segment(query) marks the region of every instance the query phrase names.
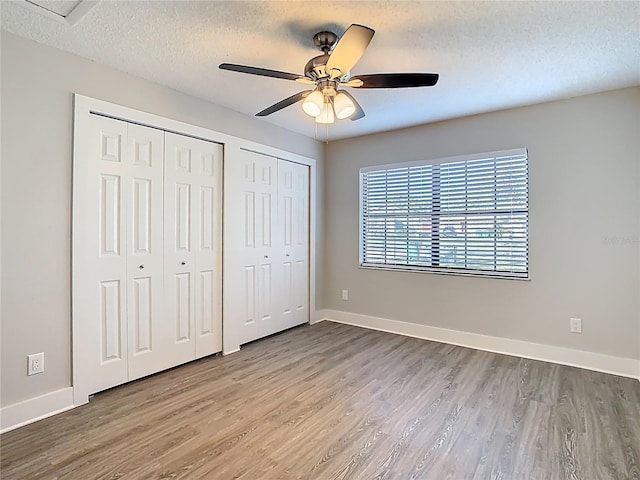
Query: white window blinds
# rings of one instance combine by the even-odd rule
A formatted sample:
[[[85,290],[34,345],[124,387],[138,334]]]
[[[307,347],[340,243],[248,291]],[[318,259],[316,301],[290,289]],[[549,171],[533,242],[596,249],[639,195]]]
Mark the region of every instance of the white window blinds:
[[[360,264],[364,267],[391,268],[502,277],[528,278],[528,161],[526,149],[513,150],[445,159],[434,162],[416,162],[364,168],[360,170],[361,229],[360,234]]]

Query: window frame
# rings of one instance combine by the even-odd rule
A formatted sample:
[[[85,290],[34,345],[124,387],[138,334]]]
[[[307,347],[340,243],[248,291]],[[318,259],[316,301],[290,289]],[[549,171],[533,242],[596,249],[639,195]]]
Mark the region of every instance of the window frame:
[[[366,166],[359,169],[358,179],[359,183],[358,212],[358,266],[362,269],[395,271],[486,278],[530,281],[530,190],[529,186],[530,180],[529,155],[527,148],[512,149],[423,160]],[[364,241],[365,237],[364,218],[364,174],[375,171],[426,166],[486,159],[491,158],[502,158],[512,156],[525,156],[526,174],[526,272],[514,272],[454,267],[409,265],[401,264],[368,263],[364,262]],[[436,248],[440,248],[440,242]]]

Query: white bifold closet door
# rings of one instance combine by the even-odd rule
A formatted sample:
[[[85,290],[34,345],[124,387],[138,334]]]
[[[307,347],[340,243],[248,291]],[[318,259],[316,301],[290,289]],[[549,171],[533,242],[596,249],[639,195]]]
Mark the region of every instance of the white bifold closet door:
[[[168,346],[163,310],[163,197],[163,186],[164,136],[161,130],[127,123],[127,142],[126,155],[128,166],[123,180],[127,185],[124,202],[120,204],[120,216],[126,218],[125,236],[126,266],[126,320],[128,360],[128,380],[132,380],[169,367],[166,360],[165,352]],[[103,207],[116,211],[115,206],[107,203]]]
[[[278,316],[281,322],[281,330],[310,321],[309,319],[309,167],[284,160],[278,160],[278,218],[276,232],[276,244],[281,253],[277,257],[280,263],[278,269],[281,276],[279,285],[280,293],[278,297]]]
[[[73,247],[74,277],[74,302],[77,306],[74,312],[74,349],[77,353],[76,342],[83,351],[73,368],[82,370],[85,383],[90,393],[102,390],[126,381],[128,377],[128,344],[126,292],[127,274],[127,213],[123,206],[127,201],[130,185],[125,179],[129,164],[128,127],[127,123],[92,115],[86,146],[86,160],[74,158],[74,183],[79,186],[74,192],[75,221],[73,226],[76,240]],[[76,212],[86,207],[85,214],[80,217]],[[81,228],[85,234],[85,241],[79,233]],[[86,168],[86,178],[80,173]]]
[[[221,181],[221,165],[222,149],[221,145],[171,133],[165,133],[165,149],[166,155],[164,192],[165,206],[165,247],[164,251],[165,279],[165,305],[171,328],[170,336],[172,361],[179,364],[197,358],[222,350],[221,323],[222,300],[221,295],[221,241],[220,230],[222,210]]]
[[[229,222],[230,230],[226,236],[230,243],[225,247],[229,269],[225,286],[228,307],[225,316],[229,329],[233,328],[239,345],[309,321],[309,167],[257,153],[241,150],[237,160],[229,163],[226,187],[231,201],[227,209],[237,217]]]
[[[74,366],[87,393],[97,392],[221,350],[222,331],[221,306],[221,195],[222,149],[221,145],[91,114],[80,151],[74,159],[74,214],[73,279],[74,313],[73,324]]]

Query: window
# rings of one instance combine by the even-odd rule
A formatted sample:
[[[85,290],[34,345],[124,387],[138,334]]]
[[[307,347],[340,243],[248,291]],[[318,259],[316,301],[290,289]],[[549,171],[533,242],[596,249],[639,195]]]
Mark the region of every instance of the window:
[[[367,267],[528,279],[528,161],[526,149],[513,150],[451,158],[362,168],[360,172],[360,266]]]

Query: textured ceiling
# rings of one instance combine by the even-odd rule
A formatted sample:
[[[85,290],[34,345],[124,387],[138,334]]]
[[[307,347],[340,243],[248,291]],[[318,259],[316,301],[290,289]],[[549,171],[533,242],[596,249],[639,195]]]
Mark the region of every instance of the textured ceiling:
[[[2,29],[250,115],[280,100],[306,88],[295,82],[222,71],[216,66],[223,61],[299,73],[310,58],[320,53],[313,48],[311,38],[318,30],[329,29],[340,35],[353,22],[376,29],[376,35],[352,74],[387,72],[439,72],[441,81],[432,88],[380,90],[351,90],[368,115],[359,121],[342,120],[328,128],[330,140],[640,84],[640,1],[590,2],[464,2],[260,1],[99,1],[73,26],[38,13],[36,8],[23,8],[25,0],[1,1]],[[314,138],[316,132],[314,120],[304,114],[298,103],[262,120]],[[321,126],[317,137],[324,139],[326,132]]]

